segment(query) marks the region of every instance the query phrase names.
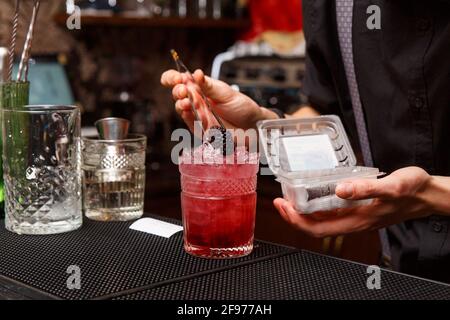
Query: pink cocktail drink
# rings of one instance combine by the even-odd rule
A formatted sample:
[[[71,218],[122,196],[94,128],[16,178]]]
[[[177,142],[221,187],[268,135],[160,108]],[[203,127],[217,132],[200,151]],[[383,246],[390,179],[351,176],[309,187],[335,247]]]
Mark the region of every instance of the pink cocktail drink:
[[[184,231],[184,246],[186,251],[193,255],[208,258],[229,258],[245,256],[252,252],[253,246],[256,208],[256,196],[257,173],[259,168],[257,155],[250,157],[245,151],[240,153],[240,159],[236,154],[231,156],[235,160],[224,163],[194,163],[192,155],[184,155],[181,160],[180,167],[182,187],[181,200],[182,204]]]

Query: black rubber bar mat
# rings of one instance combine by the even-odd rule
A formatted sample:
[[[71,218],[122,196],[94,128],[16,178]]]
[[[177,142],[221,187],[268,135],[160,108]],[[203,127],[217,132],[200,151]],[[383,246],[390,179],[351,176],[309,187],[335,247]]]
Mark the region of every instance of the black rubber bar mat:
[[[0,276],[18,282],[31,289],[36,289],[52,298],[73,299],[82,299],[107,298],[123,291],[180,280],[198,273],[211,272],[258,261],[262,259],[293,251],[294,249],[262,242],[256,242],[254,251],[250,256],[232,260],[211,260],[195,258],[185,253],[182,244],[182,236],[181,232],[168,239],[128,229],[131,223],[103,223],[90,221],[85,219],[83,227],[76,231],[64,234],[45,236],[31,236],[17,235],[5,230],[3,221],[0,222]],[[81,289],[68,289],[67,281],[73,284],[71,276],[75,269],[67,269],[72,266],[80,267],[81,277]],[[161,218],[163,220],[178,224],[180,223],[172,220]]]
[[[24,285],[11,279],[0,276],[0,300],[45,300],[50,299],[48,295],[44,293]]]
[[[284,300],[301,299],[305,300],[354,299],[368,300],[375,299],[450,299],[450,286],[411,277],[388,271],[381,270],[381,290],[369,290],[367,286],[368,277],[367,266],[307,252],[300,252],[262,261],[256,264],[251,264],[167,285],[136,292],[115,298],[116,299],[192,300]]]

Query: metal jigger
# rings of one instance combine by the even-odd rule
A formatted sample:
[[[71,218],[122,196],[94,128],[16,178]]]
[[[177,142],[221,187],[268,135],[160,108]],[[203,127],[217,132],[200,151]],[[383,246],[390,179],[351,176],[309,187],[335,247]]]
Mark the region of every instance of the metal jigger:
[[[127,138],[129,131],[130,121],[120,118],[107,118],[96,121],[95,125],[98,131],[100,139],[109,140],[123,140]]]
[[[115,144],[127,139],[130,125],[130,121],[120,118],[105,118],[94,122],[99,135],[99,139],[111,141],[112,143],[106,147],[106,154],[110,157],[114,158],[121,155],[124,155],[126,152],[125,148]],[[121,182],[125,182],[129,180],[130,173],[126,170],[118,169],[109,169],[107,170],[101,170],[104,172],[98,174],[102,175],[101,181],[106,183]]]

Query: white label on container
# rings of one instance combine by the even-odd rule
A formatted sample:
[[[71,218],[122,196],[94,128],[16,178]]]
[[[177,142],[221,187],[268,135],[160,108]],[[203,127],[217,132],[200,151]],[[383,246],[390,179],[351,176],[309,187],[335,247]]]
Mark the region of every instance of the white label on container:
[[[166,238],[169,238],[175,234],[183,230],[184,227],[151,218],[142,218],[133,223],[130,227],[130,229],[147,233],[155,235]]]
[[[286,157],[288,167],[290,171],[317,170],[328,169],[334,168],[338,166],[338,161],[330,139],[328,135],[313,135],[309,136],[297,136],[281,138],[280,151],[282,157]]]

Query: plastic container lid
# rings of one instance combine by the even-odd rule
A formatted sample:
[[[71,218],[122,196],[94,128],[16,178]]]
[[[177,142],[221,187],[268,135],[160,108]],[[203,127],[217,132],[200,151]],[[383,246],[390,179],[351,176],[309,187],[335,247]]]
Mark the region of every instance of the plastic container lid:
[[[340,118],[334,115],[327,115],[311,118],[271,120],[262,121],[257,124],[261,143],[269,166],[275,175],[293,179],[317,177],[327,175],[350,173],[356,165],[356,158]]]

